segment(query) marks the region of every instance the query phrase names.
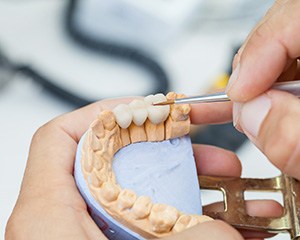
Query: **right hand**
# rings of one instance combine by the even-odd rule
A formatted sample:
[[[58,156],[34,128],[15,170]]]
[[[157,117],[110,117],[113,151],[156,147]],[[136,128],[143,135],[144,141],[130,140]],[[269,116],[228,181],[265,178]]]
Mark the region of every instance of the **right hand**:
[[[227,87],[227,92],[233,102],[233,118],[236,128],[245,133],[254,144],[268,157],[271,162],[283,172],[300,180],[300,126],[299,122],[300,118],[300,102],[298,98],[285,92],[272,90],[268,90],[276,81],[300,79],[300,65],[299,61],[300,51],[300,0],[277,0],[273,6],[262,20],[254,29],[250,34],[243,45],[238,52],[234,60],[233,65],[234,70]]]

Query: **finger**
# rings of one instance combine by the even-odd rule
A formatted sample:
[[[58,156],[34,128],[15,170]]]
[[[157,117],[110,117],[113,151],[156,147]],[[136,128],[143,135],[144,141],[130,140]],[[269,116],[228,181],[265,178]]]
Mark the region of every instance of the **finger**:
[[[282,215],[283,213],[283,209],[281,205],[277,202],[273,200],[248,200],[245,205],[246,207],[246,211],[248,215],[256,217],[278,217]],[[209,211],[220,212],[224,211],[224,204],[222,203],[214,203],[207,205],[204,207],[205,211]]]
[[[298,14],[300,7],[300,1],[291,0],[293,1],[285,1],[276,12],[275,12],[260,26],[256,29],[249,39],[241,54],[239,63],[235,69],[230,79],[227,89],[227,93],[233,101],[240,102],[246,101],[266,91],[289,65],[295,59],[300,56],[300,32],[296,30],[299,29],[300,25]]]
[[[40,128],[36,133],[31,144],[39,146],[34,148],[30,154],[38,152],[47,153],[51,152],[56,155],[59,152],[66,152],[66,159],[68,159],[74,155],[74,149],[79,141],[81,137],[88,128],[92,121],[96,119],[100,112],[107,109],[111,109],[118,104],[131,102],[133,98],[123,98],[121,99],[105,100],[97,102],[67,114],[61,116],[51,121]],[[50,163],[57,165],[61,164],[60,160],[57,157],[52,159]],[[46,139],[45,136],[50,136]],[[69,149],[69,151],[65,150]]]
[[[256,217],[267,217],[274,218],[282,216],[283,212],[283,209],[281,205],[277,202],[273,200],[250,200],[245,202],[246,210],[246,211],[248,215]],[[245,230],[240,231],[244,237],[248,239],[249,238],[265,238],[273,236],[274,234],[258,232]],[[207,211],[224,212],[224,203],[214,203],[203,207]]]
[[[45,196],[33,197],[26,199],[20,195],[14,208],[12,215],[10,217],[6,227],[6,234],[5,239],[41,239],[45,240],[52,239],[70,239],[75,240],[88,239],[107,240],[107,239],[89,215],[86,209],[81,209],[74,206],[68,206],[61,201],[54,200]]]
[[[204,124],[208,123],[210,124],[219,123],[223,123],[228,122],[232,120],[232,103],[230,102],[224,102],[220,103],[203,103],[190,105],[192,106],[190,115],[191,119],[191,123],[196,124]]]
[[[243,131],[269,159],[271,162],[285,173],[296,178],[300,179],[300,144],[299,140],[300,132],[300,127],[299,123],[300,115],[300,100],[296,97],[288,93],[274,90],[271,90],[244,104],[234,104],[234,119],[235,125]]]
[[[220,148],[214,146],[193,144],[194,155],[196,162],[198,175],[221,176],[239,177],[241,174],[241,168],[242,170],[241,164],[237,156],[233,152]]]
[[[235,69],[240,60],[240,57],[243,52],[244,49],[248,42],[254,34],[259,27],[260,27],[267,22],[266,21],[272,17],[288,0],[277,0],[273,5],[267,12],[265,15],[259,22],[251,31],[248,35],[242,46],[240,48],[234,58],[232,67]]]
[[[202,239],[217,240],[221,239],[224,240],[243,240],[242,236],[233,228],[227,224],[221,221],[217,220],[216,221],[212,221],[201,223],[178,234],[175,234],[169,237],[164,238],[162,239],[169,240],[183,240],[181,239],[190,240]]]

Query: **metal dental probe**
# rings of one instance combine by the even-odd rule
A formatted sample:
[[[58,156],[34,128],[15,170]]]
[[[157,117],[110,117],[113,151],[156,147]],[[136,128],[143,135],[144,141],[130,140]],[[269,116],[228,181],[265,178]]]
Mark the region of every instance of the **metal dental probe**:
[[[200,103],[219,102],[230,101],[230,99],[225,92],[220,92],[216,93],[210,94],[205,95],[195,96],[177,99],[173,99],[166,101],[152,104],[155,106],[158,106],[176,104],[191,104]],[[294,80],[296,81],[281,82],[275,83],[270,89],[274,89],[288,92],[298,97],[300,97],[300,80]]]

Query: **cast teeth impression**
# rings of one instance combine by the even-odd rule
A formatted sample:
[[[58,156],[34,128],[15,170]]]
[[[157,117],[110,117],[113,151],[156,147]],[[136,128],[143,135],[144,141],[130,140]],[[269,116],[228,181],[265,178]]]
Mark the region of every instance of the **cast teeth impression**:
[[[114,173],[112,169],[112,161],[116,152],[127,145],[135,142],[150,141],[161,141],[183,136],[189,133],[190,127],[190,120],[189,118],[190,106],[186,104],[181,105],[163,106],[154,106],[151,104],[185,96],[171,92],[165,96],[163,94],[149,95],[142,100],[137,99],[128,104],[120,104],[111,111],[105,111],[101,112],[99,118],[92,123],[82,148],[82,169],[90,190],[93,196],[108,213],[127,227],[135,231],[145,238],[161,237],[182,231],[199,223],[212,220],[210,217],[197,215],[190,215],[179,212],[176,208],[165,204],[153,204],[150,198],[146,196],[137,196],[134,191],[127,189],[122,189],[115,179]]]

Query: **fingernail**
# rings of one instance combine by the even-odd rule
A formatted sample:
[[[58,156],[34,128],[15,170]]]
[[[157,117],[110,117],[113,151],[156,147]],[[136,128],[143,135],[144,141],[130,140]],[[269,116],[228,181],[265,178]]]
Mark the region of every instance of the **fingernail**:
[[[250,101],[245,103],[240,106],[240,109],[238,114],[235,118],[237,119],[239,125],[240,125],[244,132],[249,134],[253,137],[255,138],[257,137],[263,122],[270,110],[272,105],[271,100],[266,94],[263,94],[258,97]]]
[[[234,70],[233,71],[228,81],[228,82],[225,92],[227,93],[235,83],[237,81],[240,69],[240,63],[238,63],[238,64]]]
[[[233,126],[238,130],[241,132],[242,132],[242,130],[240,126],[239,125],[239,121],[240,113],[242,108],[242,104],[240,103],[235,103],[234,101],[233,106]]]

